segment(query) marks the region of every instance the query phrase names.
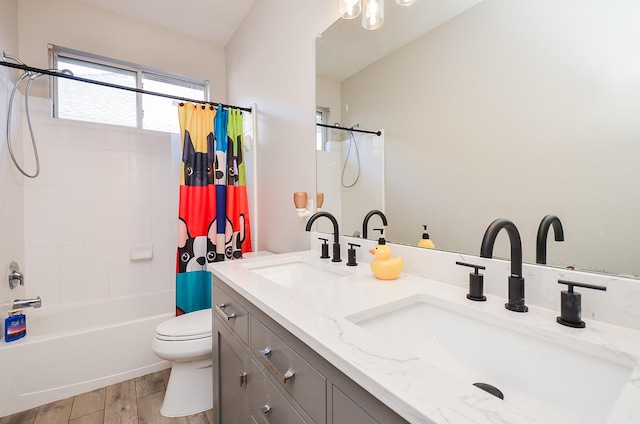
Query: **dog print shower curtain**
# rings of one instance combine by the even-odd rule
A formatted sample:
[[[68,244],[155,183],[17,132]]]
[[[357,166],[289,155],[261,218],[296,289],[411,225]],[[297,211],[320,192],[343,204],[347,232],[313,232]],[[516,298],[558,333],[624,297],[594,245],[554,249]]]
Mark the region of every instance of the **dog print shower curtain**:
[[[185,103],[180,105],[178,111],[182,144],[182,164],[180,178],[177,259],[176,264],[176,315],[211,307],[211,275],[207,268],[208,263],[242,258],[243,253],[252,251],[243,149],[243,116],[240,110]]]

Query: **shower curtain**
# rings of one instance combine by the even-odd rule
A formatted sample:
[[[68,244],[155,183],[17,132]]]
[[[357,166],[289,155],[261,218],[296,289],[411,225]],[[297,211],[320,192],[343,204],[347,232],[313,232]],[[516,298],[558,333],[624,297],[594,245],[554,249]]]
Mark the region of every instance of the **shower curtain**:
[[[222,107],[188,104],[180,104],[178,111],[182,144],[182,164],[180,178],[177,257],[176,264],[176,315],[211,307],[211,275],[207,268],[208,263],[242,258],[243,253],[252,252],[243,150],[243,116],[240,110],[228,110]]]

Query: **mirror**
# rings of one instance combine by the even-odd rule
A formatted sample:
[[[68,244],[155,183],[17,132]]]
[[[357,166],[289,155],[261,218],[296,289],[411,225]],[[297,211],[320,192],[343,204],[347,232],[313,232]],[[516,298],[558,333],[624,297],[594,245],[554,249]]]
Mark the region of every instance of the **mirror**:
[[[480,1],[421,0],[406,9],[388,1],[384,27],[372,32],[364,30],[358,21],[338,20],[317,39],[317,104],[331,110],[329,121],[371,130],[384,130],[383,185],[378,196],[389,222],[385,237],[392,242],[415,245],[421,236],[424,223],[437,249],[478,255],[486,227],[497,218],[511,219],[521,232],[524,261],[535,264],[536,238],[539,223],[546,214],[556,214],[563,223],[565,242],[556,242],[550,229],[547,244],[548,265],[640,277],[640,189],[640,60],[636,50],[640,37],[640,4],[632,0],[538,0],[488,0]],[[327,170],[320,167],[325,152],[318,151],[318,188],[325,192],[326,211],[333,202],[341,207],[336,213],[340,220],[348,202],[343,189],[339,199],[330,199],[325,185]],[[493,256],[509,258],[508,236],[499,234]],[[341,224],[341,233],[351,235],[362,228],[363,212],[356,226]],[[349,138],[330,130],[332,142],[344,144]],[[370,228],[381,225],[374,216]],[[431,16],[430,26],[421,21]]]

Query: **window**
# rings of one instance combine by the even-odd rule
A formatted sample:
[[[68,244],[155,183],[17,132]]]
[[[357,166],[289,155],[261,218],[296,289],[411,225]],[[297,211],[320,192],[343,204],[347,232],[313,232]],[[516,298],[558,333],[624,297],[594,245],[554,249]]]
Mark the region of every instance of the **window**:
[[[316,149],[322,151],[326,150],[328,139],[329,129],[325,127],[320,126],[316,126]],[[317,106],[316,111],[316,123],[327,124],[329,123],[329,116],[330,110],[325,107]]]
[[[175,100],[163,97],[140,93],[63,78],[54,78],[54,117],[153,130],[179,133],[179,128]],[[50,45],[52,68],[70,70],[75,76],[117,85],[197,100],[209,101],[209,85],[207,81],[168,73],[133,64]]]

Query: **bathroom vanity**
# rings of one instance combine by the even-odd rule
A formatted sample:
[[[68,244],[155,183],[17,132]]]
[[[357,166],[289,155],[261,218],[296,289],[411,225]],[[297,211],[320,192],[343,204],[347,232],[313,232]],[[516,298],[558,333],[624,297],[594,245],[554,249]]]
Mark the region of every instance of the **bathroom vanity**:
[[[350,379],[250,302],[222,281],[216,278],[214,285],[215,312],[213,320],[214,370],[214,393],[216,422],[221,424],[248,423],[251,416],[254,421],[288,424],[299,423],[359,423],[366,424],[407,422]]]
[[[289,423],[554,423],[634,423],[640,421],[640,330],[586,319],[586,329],[573,329],[556,324],[557,311],[530,304],[528,313],[515,313],[504,309],[504,298],[488,292],[486,302],[469,302],[465,288],[406,272],[396,281],[380,281],[373,276],[366,261],[355,267],[319,259],[319,249],[220,263],[210,266],[214,275],[213,304],[214,408],[217,423],[254,422]],[[489,284],[494,286],[492,265],[501,261],[474,258],[488,265]],[[405,256],[409,271],[415,259]]]

